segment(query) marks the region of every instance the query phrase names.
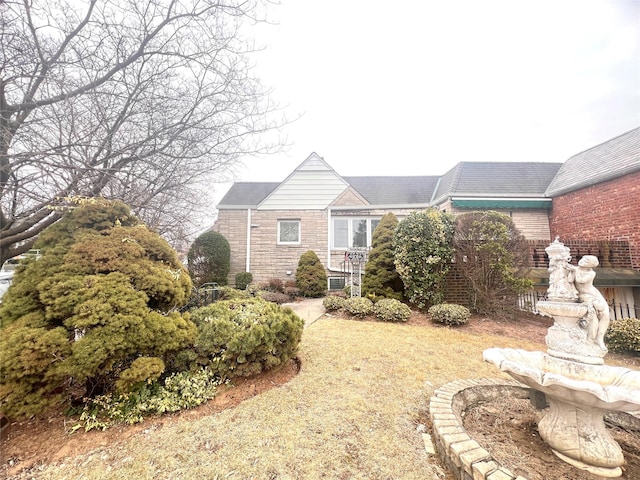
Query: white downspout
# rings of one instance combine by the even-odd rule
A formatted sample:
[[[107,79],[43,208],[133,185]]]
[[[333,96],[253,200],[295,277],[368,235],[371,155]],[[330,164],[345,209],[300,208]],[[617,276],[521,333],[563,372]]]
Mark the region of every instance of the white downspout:
[[[331,208],[328,208],[328,217],[327,222],[328,220],[327,237],[327,270],[331,271],[331,253],[332,223],[331,221],[332,217],[332,212]]]
[[[248,208],[247,214],[247,219],[246,248],[246,252],[245,271],[250,273],[250,265],[251,243],[251,208]]]
[[[327,272],[331,272],[331,247],[332,227],[331,229],[332,224],[331,220],[332,216],[332,212],[331,208],[327,208],[328,215],[327,220],[328,224],[327,233]],[[328,276],[327,278],[327,291],[330,287],[330,281]]]

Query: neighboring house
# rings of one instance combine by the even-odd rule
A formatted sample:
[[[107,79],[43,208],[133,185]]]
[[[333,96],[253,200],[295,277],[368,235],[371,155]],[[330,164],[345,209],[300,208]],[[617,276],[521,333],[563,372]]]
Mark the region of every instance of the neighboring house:
[[[640,127],[572,156],[566,161],[546,190],[546,195],[553,199],[549,222],[552,237],[559,236],[560,240],[572,247],[575,256],[590,253],[598,256],[600,263],[595,283],[610,301],[621,305],[622,316],[634,315],[640,318]]]
[[[640,183],[640,128],[571,158],[565,164],[538,162],[461,162],[442,176],[342,176],[314,152],[282,182],[239,182],[234,184],[218,205],[218,218],[213,229],[224,235],[230,243],[232,253],[230,283],[234,281],[235,273],[250,271],[255,281],[265,281],[271,278],[294,279],[299,257],[308,250],[314,250],[326,268],[330,286],[338,286],[344,272],[350,268],[344,254],[351,249],[367,249],[371,244],[372,233],[383,215],[391,211],[401,220],[412,212],[432,207],[455,214],[476,210],[495,210],[509,215],[531,244],[532,264],[539,267],[536,274],[542,287],[547,280],[544,247],[557,235],[572,248],[572,253],[582,255],[595,252],[592,245],[602,246],[603,239],[609,242],[611,254],[604,252],[600,279],[611,278],[610,285],[629,287],[620,299],[620,291],[615,292],[615,298],[640,305],[634,283],[640,275],[640,196],[638,190]],[[618,268],[625,265],[625,258],[633,259],[627,268]],[[583,250],[573,251],[579,239]]]

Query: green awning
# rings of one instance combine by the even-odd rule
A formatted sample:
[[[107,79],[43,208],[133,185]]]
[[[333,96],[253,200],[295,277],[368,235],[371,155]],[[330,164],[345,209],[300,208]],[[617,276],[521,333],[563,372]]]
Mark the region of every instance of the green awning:
[[[470,209],[483,209],[481,210],[493,209],[550,209],[552,205],[551,199],[546,200],[542,199],[531,200],[517,199],[452,199],[452,206],[457,208]]]

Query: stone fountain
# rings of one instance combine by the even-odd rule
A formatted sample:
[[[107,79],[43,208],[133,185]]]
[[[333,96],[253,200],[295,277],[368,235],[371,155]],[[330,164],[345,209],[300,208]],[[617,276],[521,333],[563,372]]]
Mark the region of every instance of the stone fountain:
[[[589,255],[582,257],[577,267],[570,264],[570,250],[556,238],[546,249],[549,259],[549,278],[548,300],[537,304],[539,312],[554,318],[554,324],[548,330],[546,338],[547,352],[532,352],[523,350],[490,348],[484,351],[484,359],[529,387],[544,394],[550,407],[538,424],[539,434],[558,457],[576,467],[604,477],[619,477],[624,460],[621,448],[605,428],[604,414],[610,411],[640,413],[640,371],[604,365],[604,357],[607,352],[603,339],[609,324],[609,307],[602,295],[593,285],[595,274],[593,268],[599,264],[597,258]]]

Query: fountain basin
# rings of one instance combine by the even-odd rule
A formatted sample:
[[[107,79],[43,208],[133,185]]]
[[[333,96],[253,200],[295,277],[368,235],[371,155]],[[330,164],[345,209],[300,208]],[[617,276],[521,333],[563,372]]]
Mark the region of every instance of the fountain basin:
[[[585,316],[587,313],[588,308],[586,304],[582,303],[555,301],[541,301],[536,304],[536,308],[542,313],[555,318],[557,316],[561,317],[578,318]]]
[[[558,457],[577,467],[601,476],[616,477],[622,474],[620,467],[625,461],[620,447],[611,436],[604,425],[604,414],[609,411],[620,411],[630,413],[640,413],[640,372],[620,367],[575,362],[553,357],[545,353],[513,349],[490,348],[484,351],[483,358],[522,383],[545,394],[549,404],[549,410],[538,424],[539,433]]]

